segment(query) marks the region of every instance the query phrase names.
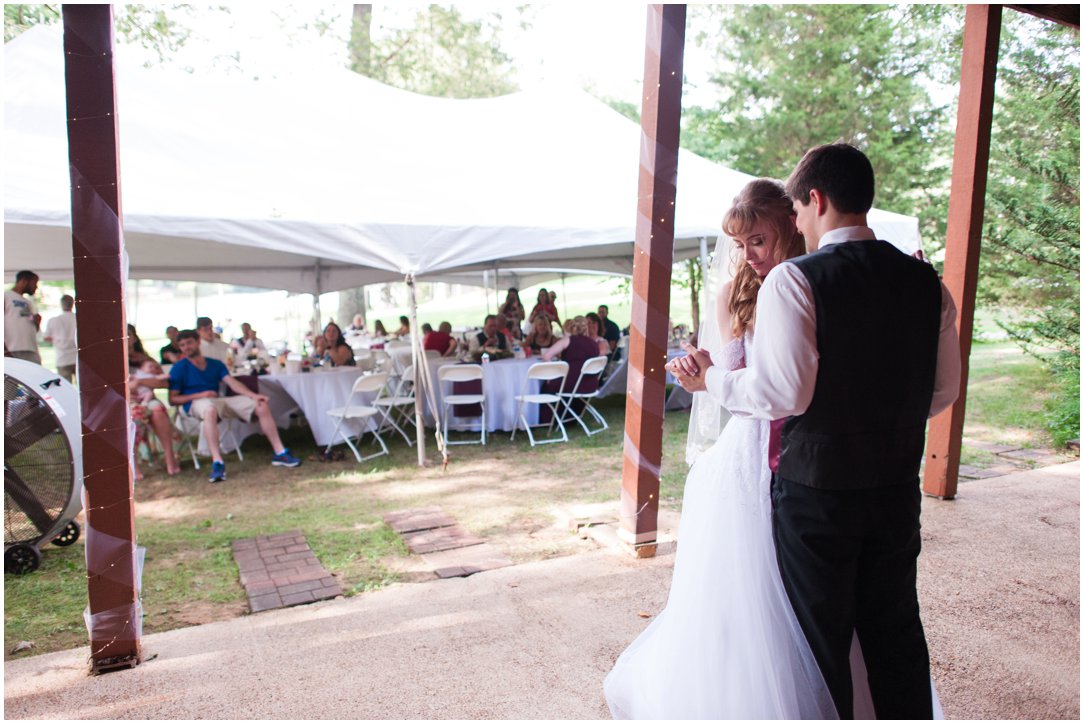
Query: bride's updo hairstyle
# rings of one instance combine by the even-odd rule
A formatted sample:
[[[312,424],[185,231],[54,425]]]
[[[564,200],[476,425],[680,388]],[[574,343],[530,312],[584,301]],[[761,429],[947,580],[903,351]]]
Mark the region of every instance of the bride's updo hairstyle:
[[[765,221],[776,231],[776,237],[773,252],[776,263],[805,253],[804,241],[791,219],[794,215],[791,199],[787,195],[782,183],[774,179],[760,178],[749,182],[735,198],[732,205],[723,218],[722,229],[729,237],[738,237],[747,235],[758,222]],[[762,280],[746,262],[731,247],[732,282],[727,307],[731,316],[732,333],[739,338],[755,324],[755,312],[757,297]]]

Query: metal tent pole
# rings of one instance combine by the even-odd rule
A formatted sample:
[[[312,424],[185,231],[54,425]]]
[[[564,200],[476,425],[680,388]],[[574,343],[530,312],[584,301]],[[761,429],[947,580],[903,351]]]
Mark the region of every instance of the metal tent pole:
[[[413,274],[408,274],[405,280],[409,291],[409,299],[411,334],[412,356],[415,375],[415,387],[419,380],[423,379],[421,372],[422,365],[427,365],[427,360],[419,343],[419,332],[417,312],[416,287]],[[422,407],[423,401],[415,388],[415,411],[416,445],[419,466],[425,466],[425,434]]]

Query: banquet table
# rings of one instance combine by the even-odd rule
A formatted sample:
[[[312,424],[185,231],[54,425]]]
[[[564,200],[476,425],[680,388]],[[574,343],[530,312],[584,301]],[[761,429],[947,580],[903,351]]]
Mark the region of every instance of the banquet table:
[[[276,427],[283,429],[289,427],[295,412],[299,410],[304,413],[317,445],[328,445],[334,432],[336,421],[326,414],[326,410],[345,404],[355,380],[364,373],[360,368],[347,366],[336,368],[314,368],[321,371],[303,373],[264,375],[257,378],[259,392],[268,396],[269,404]],[[225,439],[227,426],[231,427],[239,445],[250,435],[262,434],[256,417],[250,422],[232,420],[220,422],[221,434]],[[362,421],[346,421],[343,426],[352,434],[356,434]],[[198,449],[201,454],[210,454],[201,429]],[[372,401],[377,393],[367,393],[355,399],[355,403]],[[221,443],[224,452],[232,452],[233,448],[224,438]]]
[[[508,359],[493,361],[483,366],[483,386],[485,398],[486,424],[487,432],[511,431],[515,424],[518,403],[514,396],[524,394],[524,386],[530,367],[542,360],[538,356],[524,359]],[[437,404],[442,405],[444,391],[440,385],[437,370],[444,365],[457,363],[455,359],[445,358],[428,359],[431,378],[434,386]],[[459,418],[452,416],[449,420],[449,429],[465,430],[478,428],[477,417]],[[528,422],[533,425],[538,421],[538,405],[527,405],[524,409]],[[424,415],[426,424],[432,426],[435,420],[426,400]],[[536,381],[531,383],[530,393],[537,392],[541,384]],[[449,388],[452,383],[445,383]]]

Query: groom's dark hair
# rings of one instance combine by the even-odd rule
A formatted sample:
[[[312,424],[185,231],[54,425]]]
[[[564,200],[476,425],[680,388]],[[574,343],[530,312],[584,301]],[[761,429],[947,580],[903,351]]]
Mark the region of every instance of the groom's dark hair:
[[[850,144],[836,143],[818,146],[807,151],[786,182],[786,192],[790,198],[804,204],[809,204],[810,190],[816,189],[828,199],[836,210],[843,213],[864,214],[872,207],[875,187],[873,168],[868,158],[858,149]]]

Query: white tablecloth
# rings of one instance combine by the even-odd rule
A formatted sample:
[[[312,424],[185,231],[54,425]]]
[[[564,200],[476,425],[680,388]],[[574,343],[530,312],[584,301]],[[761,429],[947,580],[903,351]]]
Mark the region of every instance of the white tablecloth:
[[[356,379],[364,373],[360,368],[347,366],[306,373],[269,375],[258,377],[261,393],[268,395],[277,426],[286,427],[290,423],[289,412],[295,405],[304,413],[317,445],[328,445],[335,430],[336,420],[326,414],[328,410],[345,404]],[[355,397],[354,404],[370,401],[376,397],[376,392]],[[344,426],[351,425],[351,434],[356,434],[358,422],[347,422]]]
[[[488,432],[504,430],[509,432],[514,428],[517,406],[515,396],[523,394],[529,368],[540,361],[539,356],[525,359],[508,359],[491,362],[483,366],[483,386],[485,398],[486,426]],[[452,358],[429,359],[430,374],[435,388],[437,404],[441,406],[444,392],[440,385],[437,371],[441,366],[457,363]],[[478,419],[450,417],[449,429],[478,429]],[[534,424],[538,421],[538,405],[529,405],[524,408],[529,423]],[[427,402],[424,417],[427,425],[435,424]],[[528,392],[537,392],[541,383],[533,382]],[[450,390],[453,384],[449,382],[444,384]]]

